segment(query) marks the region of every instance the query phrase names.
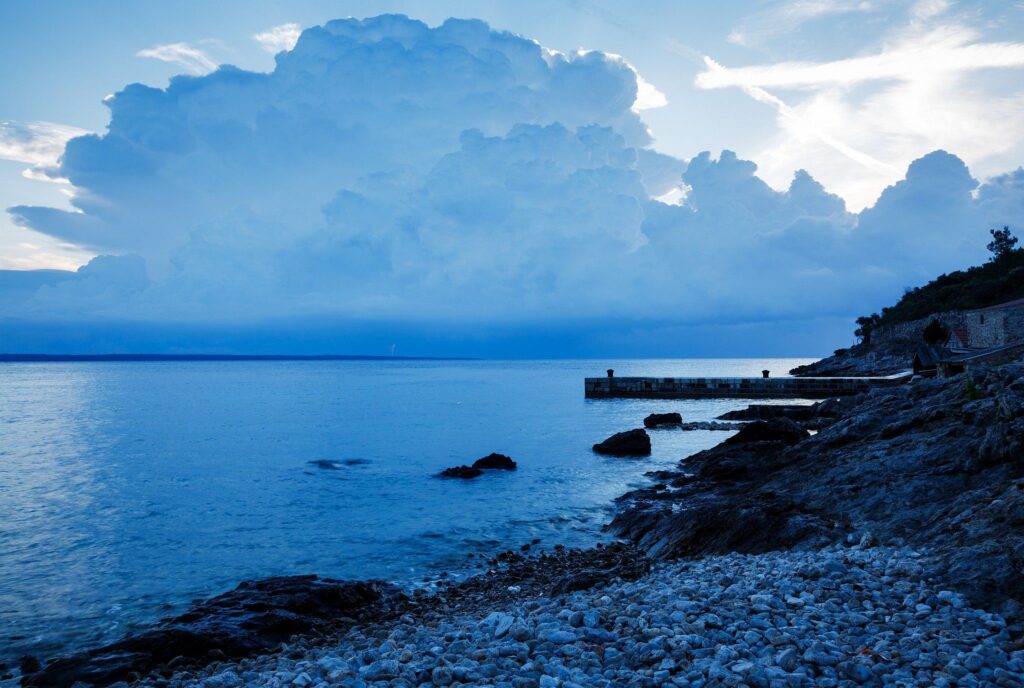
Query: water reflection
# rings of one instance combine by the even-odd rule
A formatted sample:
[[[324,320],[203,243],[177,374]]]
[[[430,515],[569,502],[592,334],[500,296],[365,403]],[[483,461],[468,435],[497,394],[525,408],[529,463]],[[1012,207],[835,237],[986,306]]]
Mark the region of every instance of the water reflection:
[[[310,571],[337,577],[409,579],[464,564],[469,551],[494,552],[539,538],[546,544],[584,545],[596,540],[613,499],[653,470],[722,439],[713,432],[656,432],[650,460],[628,461],[593,456],[589,446],[612,432],[635,426],[651,411],[679,410],[687,420],[706,420],[744,404],[739,400],[594,402],[583,400],[582,378],[613,366],[620,375],[744,375],[789,368],[800,361],[732,361],[492,362],[278,362],[7,364],[0,367],[0,624],[7,657],[26,652],[49,655],[65,644],[78,645],[117,637],[130,625],[152,619],[249,578]],[[521,468],[470,481],[442,481],[432,477],[440,468],[469,462],[494,450],[515,457]]]

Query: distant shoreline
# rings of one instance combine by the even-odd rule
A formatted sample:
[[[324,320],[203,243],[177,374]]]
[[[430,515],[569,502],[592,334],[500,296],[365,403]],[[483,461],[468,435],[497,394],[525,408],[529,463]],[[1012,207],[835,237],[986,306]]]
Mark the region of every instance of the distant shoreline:
[[[0,362],[181,362],[282,361],[468,361],[477,359],[458,357],[423,357],[401,356],[347,355],[278,355],[272,354],[260,355],[206,354],[0,354]]]

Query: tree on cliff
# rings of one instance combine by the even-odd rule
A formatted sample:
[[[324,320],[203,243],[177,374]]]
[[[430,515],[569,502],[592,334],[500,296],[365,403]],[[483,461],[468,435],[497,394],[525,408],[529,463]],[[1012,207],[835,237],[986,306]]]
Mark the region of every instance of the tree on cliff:
[[[993,254],[992,261],[998,261],[1007,257],[1017,250],[1016,246],[1018,242],[1018,238],[1012,235],[1007,225],[1002,230],[990,229],[990,233],[993,237],[992,241],[987,244],[987,249]]]
[[[858,317],[855,322],[858,326],[854,333],[861,341],[864,346],[869,346],[873,329],[880,323],[881,317],[878,313],[874,313],[871,315]]]

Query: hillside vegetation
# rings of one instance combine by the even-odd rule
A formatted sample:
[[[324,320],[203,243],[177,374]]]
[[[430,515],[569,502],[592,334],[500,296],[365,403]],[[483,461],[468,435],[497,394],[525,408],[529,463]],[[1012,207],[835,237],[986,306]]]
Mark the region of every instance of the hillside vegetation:
[[[1024,297],[1024,250],[1017,249],[1001,258],[976,267],[943,275],[923,286],[908,291],[894,306],[883,308],[877,324],[886,325],[919,319],[940,311],[977,309]]]

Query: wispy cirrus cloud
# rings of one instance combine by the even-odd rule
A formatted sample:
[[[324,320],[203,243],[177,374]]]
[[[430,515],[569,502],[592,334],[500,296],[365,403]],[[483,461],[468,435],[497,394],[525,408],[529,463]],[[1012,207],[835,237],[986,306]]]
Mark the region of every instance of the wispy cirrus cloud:
[[[870,0],[789,0],[750,15],[741,25],[732,31],[727,38],[728,42],[745,46],[760,43],[779,34],[789,32],[810,21],[836,15],[871,12],[877,9],[878,3]]]
[[[904,7],[903,22],[871,49],[855,56],[818,62],[788,61],[725,68],[709,56],[694,83],[701,89],[736,88],[777,111],[778,132],[757,155],[763,176],[777,186],[785,184],[796,169],[806,168],[849,201],[854,210],[872,203],[884,187],[898,180],[900,171],[912,160],[938,148],[954,150],[983,175],[1004,169],[1009,158],[1024,153],[1024,125],[1018,116],[1024,97],[1018,71],[1024,67],[1024,42],[984,40],[980,32],[950,15],[951,5],[943,0],[923,0]]]
[[[276,53],[283,51],[291,50],[297,42],[301,33],[301,28],[299,24],[293,22],[289,22],[271,28],[253,35],[253,39],[267,52]]]
[[[23,171],[24,176],[41,181],[64,182],[59,173],[58,164],[68,140],[91,132],[77,127],[44,121],[23,122],[11,121],[0,121],[0,159],[26,163],[32,166]]]
[[[697,87],[707,89],[744,86],[802,88],[814,89],[829,86],[850,86],[865,82],[886,80],[923,81],[980,69],[1024,66],[1024,43],[1004,42],[974,43],[977,33],[963,27],[952,26],[941,28],[905,44],[870,55],[820,63],[790,62],[726,69],[709,69],[697,75]]]
[[[216,70],[219,65],[202,50],[183,42],[178,43],[158,45],[137,52],[135,56],[155,59],[177,65],[193,75],[203,75]]]

